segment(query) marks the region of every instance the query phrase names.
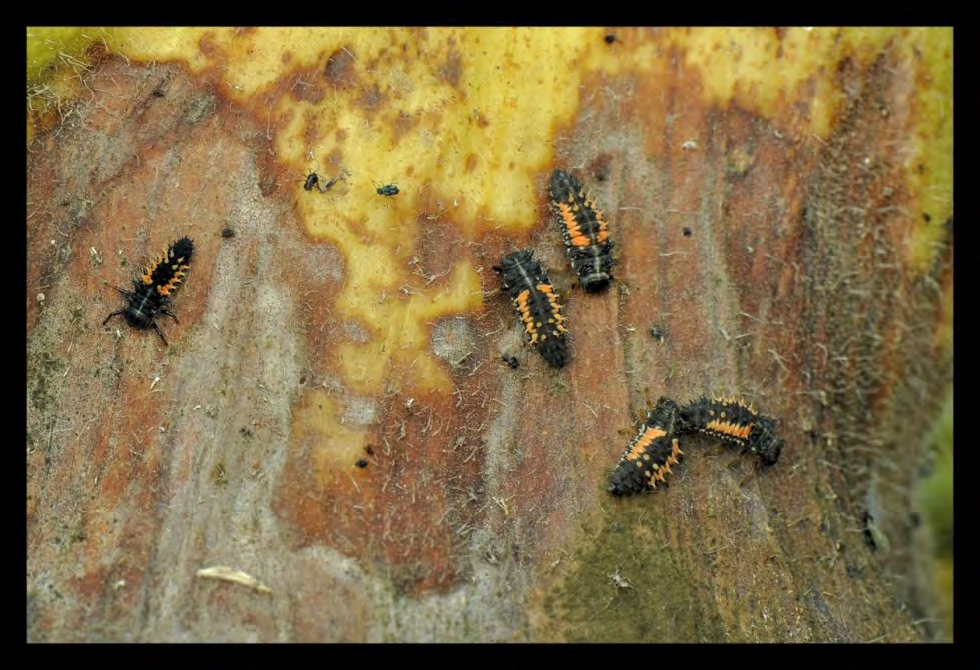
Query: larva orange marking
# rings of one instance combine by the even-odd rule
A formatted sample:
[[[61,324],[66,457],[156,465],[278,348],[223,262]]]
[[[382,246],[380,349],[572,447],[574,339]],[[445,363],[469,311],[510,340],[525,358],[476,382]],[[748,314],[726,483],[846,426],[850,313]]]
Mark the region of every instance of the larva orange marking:
[[[703,396],[681,408],[679,415],[679,429],[681,433],[697,431],[725,440],[757,455],[767,466],[777,462],[784,442],[776,433],[776,421],[759,413],[754,406],[734,397],[711,398]]]
[[[558,298],[545,271],[533,257],[533,251],[526,249],[511,253],[502,259],[499,266],[494,266],[494,270],[501,274],[503,289],[510,295],[529,342],[538,350],[549,365],[560,368],[567,362],[567,351],[566,330]]]
[[[611,254],[613,244],[609,237],[608,226],[595,199],[585,191],[581,183],[564,170],[557,169],[553,172],[551,183],[552,208],[560,225],[570,263],[577,274],[584,289],[589,292],[601,291],[610,281],[613,261]]]
[[[675,433],[678,411],[678,405],[669,399],[662,396],[653,410],[649,411],[645,420],[638,433],[624,450],[619,463],[612,474],[607,490],[614,495],[629,495],[648,490],[655,490],[658,483],[664,483],[671,472],[671,466],[679,463],[682,455],[678,438]]]

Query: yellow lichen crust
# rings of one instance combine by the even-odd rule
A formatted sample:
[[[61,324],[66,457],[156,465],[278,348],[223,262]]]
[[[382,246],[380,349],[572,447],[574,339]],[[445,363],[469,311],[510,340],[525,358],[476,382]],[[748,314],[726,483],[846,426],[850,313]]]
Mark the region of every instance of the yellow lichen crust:
[[[724,108],[734,104],[800,136],[827,137],[839,110],[841,82],[820,74],[844,58],[866,65],[888,48],[904,52],[924,85],[916,94],[921,104],[906,161],[909,184],[932,219],[911,229],[907,252],[914,267],[926,267],[951,211],[951,29],[711,28],[619,31],[614,44],[605,42],[600,28],[529,29],[525,28],[122,28],[110,30],[29,29],[29,68],[39,73],[47,62],[65,66],[70,55],[92,44],[135,61],[176,62],[195,74],[207,74],[210,86],[253,115],[266,131],[285,174],[296,175],[292,188],[303,195],[301,179],[316,165],[328,176],[349,175],[324,197],[297,198],[296,209],[309,236],[336,245],[345,256],[349,273],[336,303],[343,317],[364,320],[376,338],[395,337],[395,341],[361,350],[370,361],[353,365],[351,381],[361,390],[380,389],[387,368],[422,359],[412,377],[423,388],[448,389],[448,378],[426,349],[425,322],[442,315],[472,312],[481,307],[479,274],[470,255],[462,252],[450,276],[421,293],[405,287],[400,269],[412,259],[430,221],[449,224],[461,243],[473,242],[488,221],[499,231],[520,233],[539,221],[534,177],[552,161],[551,133],[574,117],[581,103],[579,85],[594,73],[666,76],[675,53],[706,103]],[[585,245],[587,237],[576,233],[573,212],[563,205],[572,245]],[[809,109],[805,118],[789,117],[798,108],[783,103],[804,96]],[[376,185],[394,183],[400,188],[397,197],[379,198]],[[391,303],[400,290],[409,299]]]

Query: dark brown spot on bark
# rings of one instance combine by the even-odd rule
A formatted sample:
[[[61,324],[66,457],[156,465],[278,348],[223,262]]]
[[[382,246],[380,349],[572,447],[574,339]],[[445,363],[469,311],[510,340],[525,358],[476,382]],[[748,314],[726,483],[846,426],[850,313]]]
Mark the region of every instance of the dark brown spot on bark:
[[[326,161],[328,165],[333,166],[338,166],[342,165],[343,157],[342,150],[338,148],[334,148],[327,157]]]
[[[93,65],[101,62],[108,58],[110,55],[103,41],[97,41],[88,46],[85,51],[86,55]]]
[[[592,162],[589,170],[594,176],[597,181],[602,182],[606,181],[609,177],[611,170],[611,156],[608,154],[603,154],[596,157]]]
[[[354,66],[355,60],[350,49],[342,47],[331,54],[328,58],[323,71],[324,77],[332,84],[336,86],[345,87],[353,85],[355,76]]]
[[[451,48],[447,57],[446,62],[437,69],[436,74],[438,78],[445,81],[454,87],[458,87],[462,68],[461,59],[460,54]]]
[[[214,31],[206,31],[201,37],[198,44],[199,50],[209,58],[214,58],[220,55],[220,49],[214,38]]]
[[[296,74],[297,78],[293,80],[290,91],[293,97],[299,100],[303,100],[315,105],[319,104],[323,100],[325,93],[324,88],[321,81],[317,78],[315,70],[310,69],[306,69]]]
[[[394,140],[396,140],[410,131],[418,122],[418,118],[400,111],[394,122]]]
[[[365,108],[369,110],[375,110],[384,100],[384,96],[376,84],[364,92],[360,101]]]

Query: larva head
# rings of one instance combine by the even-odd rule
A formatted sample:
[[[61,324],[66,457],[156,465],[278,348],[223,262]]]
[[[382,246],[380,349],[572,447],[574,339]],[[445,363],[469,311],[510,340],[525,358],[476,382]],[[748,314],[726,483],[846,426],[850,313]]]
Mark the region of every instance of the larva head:
[[[607,487],[607,492],[617,496],[627,496],[647,490],[646,484],[648,479],[644,477],[644,472],[640,468],[636,467],[631,463],[620,463],[611,476],[609,484]]]
[[[573,194],[575,194],[583,188],[579,182],[568,173],[560,169],[553,170],[551,181],[551,191],[552,199],[556,202],[568,202]]]
[[[503,290],[511,295],[511,299],[516,298],[518,293],[526,282],[522,278],[522,268],[535,268],[537,264],[533,257],[533,250],[523,249],[511,253],[501,259],[499,265],[492,266],[495,271],[500,274]]]
[[[680,413],[680,409],[674,401],[664,396],[659,398],[654,409],[648,412],[646,423],[650,426],[658,426],[664,429],[668,433],[673,433]]]
[[[126,307],[122,312],[122,315],[129,326],[139,329],[149,329],[152,325],[157,309],[156,305],[149,301],[135,299],[130,299]]]
[[[776,422],[766,416],[760,416],[755,422],[749,440],[749,450],[760,457],[764,464],[768,466],[774,464],[779,458],[783,445],[783,440],[776,433]]]
[[[707,426],[711,419],[710,411],[711,399],[705,396],[701,396],[683,406],[679,411],[677,417],[680,431],[687,432],[698,430],[703,430]]]

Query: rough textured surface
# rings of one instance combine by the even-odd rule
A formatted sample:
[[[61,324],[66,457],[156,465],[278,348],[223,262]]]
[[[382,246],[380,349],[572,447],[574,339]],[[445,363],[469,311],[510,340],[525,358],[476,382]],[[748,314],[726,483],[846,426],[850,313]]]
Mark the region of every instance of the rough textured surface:
[[[952,375],[951,105],[951,35],[945,31],[592,29],[530,30],[154,30],[135,36],[122,30],[96,52],[69,113],[54,124],[39,114],[28,157],[27,398],[28,638],[33,641],[905,641],[930,639],[938,630],[910,491],[927,461],[922,430],[937,412]],[[620,500],[605,493],[608,478],[648,401],[664,395],[683,402],[706,392],[740,395],[778,419],[786,445],[776,466],[747,477],[753,464],[693,437],[666,490]],[[561,289],[572,355],[568,367],[554,371],[528,349],[491,268],[507,252],[529,246]],[[555,166],[576,172],[600,201],[615,245],[614,284],[595,296],[577,289],[548,203],[548,178]],[[195,239],[195,261],[173,307],[181,322],[161,322],[169,343],[103,318],[120,304],[116,291],[159,248],[183,234]],[[271,588],[271,594],[195,575],[215,564],[242,570]],[[302,190],[310,170],[330,179],[350,171],[326,193]],[[397,197],[377,196],[377,185],[397,183]]]

